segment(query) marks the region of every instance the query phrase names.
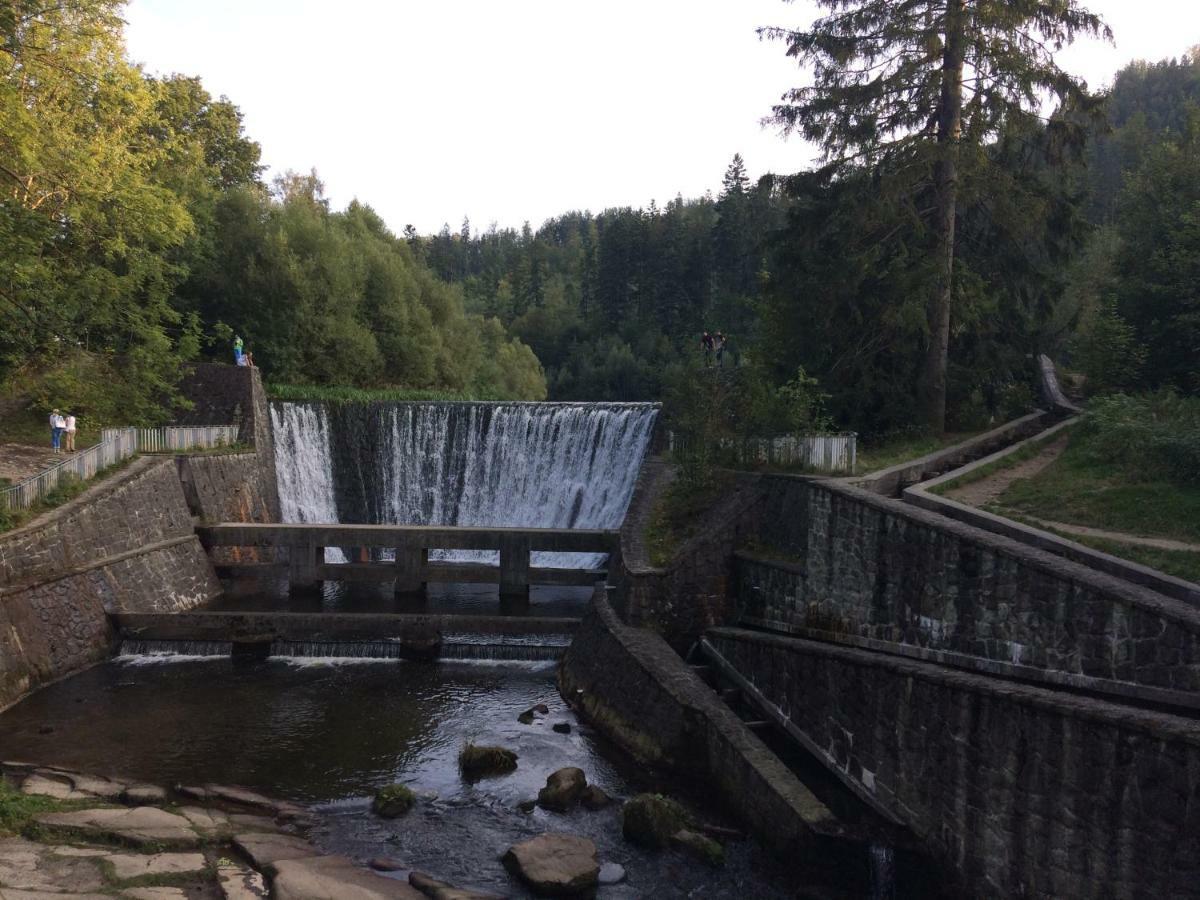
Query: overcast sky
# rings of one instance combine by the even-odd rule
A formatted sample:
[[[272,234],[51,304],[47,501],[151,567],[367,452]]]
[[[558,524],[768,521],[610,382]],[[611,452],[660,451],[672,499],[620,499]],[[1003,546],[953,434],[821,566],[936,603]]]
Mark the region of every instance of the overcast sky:
[[[741,152],[752,175],[801,170],[815,158],[811,147],[759,126],[773,102],[802,76],[779,44],[760,43],[754,29],[762,25],[804,26],[816,15],[813,3],[772,0],[363,0],[131,0],[126,13],[129,54],[153,73],[199,75],[213,95],[225,94],[244,111],[246,132],[260,143],[270,172],[316,168],[336,209],[356,197],[372,205],[398,233],[407,222],[430,234],[447,221],[455,231],[467,214],[475,229],[540,222],[562,211],[645,204],[718,191],[722,174],[734,152]],[[1191,0],[1090,0],[1114,30],[1116,47],[1090,41],[1063,52],[1062,64],[1098,88],[1129,59],[1174,56],[1200,42],[1200,4]]]

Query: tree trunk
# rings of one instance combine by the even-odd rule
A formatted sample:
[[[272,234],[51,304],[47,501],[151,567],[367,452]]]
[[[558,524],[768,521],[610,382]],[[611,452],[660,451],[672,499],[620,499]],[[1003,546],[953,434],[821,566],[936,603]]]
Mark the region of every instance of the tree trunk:
[[[957,159],[962,117],[962,82],[964,65],[966,13],[964,0],[950,0],[947,9],[941,92],[938,109],[937,156],[935,172],[937,254],[940,271],[928,312],[929,342],[923,377],[925,423],[938,434],[945,431],[946,382],[949,330],[954,283],[953,274],[954,263],[958,174]]]

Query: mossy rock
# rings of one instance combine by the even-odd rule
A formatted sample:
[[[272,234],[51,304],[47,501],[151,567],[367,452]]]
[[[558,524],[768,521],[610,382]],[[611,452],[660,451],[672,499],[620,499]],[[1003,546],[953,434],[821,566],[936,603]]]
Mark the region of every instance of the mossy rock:
[[[662,795],[644,793],[635,796],[624,804],[622,811],[622,829],[625,839],[638,846],[648,849],[663,849],[669,846],[674,835],[689,826],[689,816],[680,804]]]
[[[396,818],[408,812],[415,803],[416,798],[413,792],[406,786],[402,784],[392,784],[381,789],[374,798],[372,804],[372,812],[384,818]]]
[[[677,846],[714,867],[720,867],[724,864],[725,858],[724,848],[716,841],[702,834],[685,829],[681,829],[672,836],[672,842]]]
[[[518,757],[516,753],[505,748],[492,746],[479,746],[467,742],[459,756],[459,766],[463,776],[469,780],[476,780],[484,777],[508,774],[516,769]]]

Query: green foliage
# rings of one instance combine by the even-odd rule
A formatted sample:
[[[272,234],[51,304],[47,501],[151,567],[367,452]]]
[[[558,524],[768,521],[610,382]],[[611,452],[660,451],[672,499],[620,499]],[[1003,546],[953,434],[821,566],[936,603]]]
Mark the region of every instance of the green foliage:
[[[372,812],[385,818],[396,818],[410,811],[416,800],[416,797],[412,790],[405,785],[396,783],[386,786],[379,790],[372,801]]]
[[[11,787],[4,779],[0,777],[0,836],[20,835],[31,823],[34,816],[41,813],[58,811],[64,808],[64,804],[51,798],[23,794]]]
[[[1146,348],[1138,342],[1134,329],[1119,314],[1115,300],[1110,299],[1093,311],[1087,322],[1076,335],[1071,344],[1071,356],[1074,366],[1086,376],[1088,392],[1100,394],[1136,386],[1146,359]]]
[[[651,564],[659,567],[668,565],[677,550],[695,534],[703,515],[734,486],[734,476],[731,472],[710,470],[704,479],[687,478],[684,464],[680,463],[679,474],[658,500],[647,523],[644,537]]]
[[[1081,429],[1083,440],[1079,450],[1081,458],[1096,465],[1117,467],[1132,479],[1170,479],[1182,484],[1200,485],[1200,397],[1184,398],[1168,390],[1153,394],[1132,396],[1120,394],[1099,398],[1091,403]]]

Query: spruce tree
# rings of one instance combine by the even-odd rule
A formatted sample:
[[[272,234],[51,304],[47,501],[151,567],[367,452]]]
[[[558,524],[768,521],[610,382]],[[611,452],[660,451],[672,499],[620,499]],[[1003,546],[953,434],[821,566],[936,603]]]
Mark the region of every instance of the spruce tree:
[[[925,212],[935,240],[936,275],[927,306],[928,345],[920,386],[925,423],[938,433],[945,429],[947,352],[954,284],[955,236],[960,165],[984,162],[983,148],[1007,125],[1035,118],[1048,96],[1071,110],[1092,105],[1084,83],[1060,69],[1053,54],[1080,35],[1112,36],[1100,18],[1072,0],[817,0],[818,5],[831,11],[804,30],[762,28],[760,36],[785,42],[788,54],[813,71],[813,85],[788,91],[774,108],[771,121],[822,146],[826,161],[833,167],[862,166],[917,175],[913,190],[932,188],[932,202]],[[1070,129],[1076,117],[1058,116],[1051,122],[1057,130]]]

